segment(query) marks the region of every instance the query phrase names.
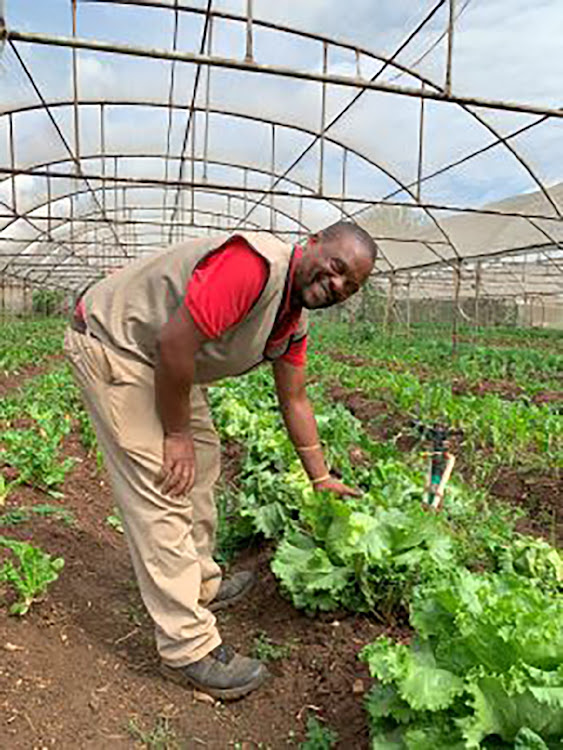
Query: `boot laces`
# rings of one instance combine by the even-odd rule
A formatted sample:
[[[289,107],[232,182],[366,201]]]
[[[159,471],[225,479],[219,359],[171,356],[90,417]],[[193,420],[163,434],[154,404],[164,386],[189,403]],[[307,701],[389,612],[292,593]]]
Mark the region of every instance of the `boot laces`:
[[[235,654],[234,649],[230,646],[223,644],[219,644],[210,654],[213,658],[222,663],[227,664],[231,661]]]

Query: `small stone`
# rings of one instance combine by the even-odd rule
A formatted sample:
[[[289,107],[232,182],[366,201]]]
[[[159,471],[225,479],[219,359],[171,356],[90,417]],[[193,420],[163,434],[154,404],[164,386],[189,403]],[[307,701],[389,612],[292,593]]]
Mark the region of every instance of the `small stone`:
[[[100,708],[100,701],[96,696],[92,696],[89,701],[88,704],[90,708],[93,712],[98,712]]]
[[[12,652],[21,651],[25,651],[24,647],[8,642],[6,642],[3,647],[5,651]]]
[[[353,684],[352,691],[354,695],[359,695],[364,693],[365,692],[365,688],[363,680],[359,678],[355,680]]]
[[[197,690],[193,690],[193,696],[194,700],[211,705],[215,705],[216,701],[212,696],[206,693]]]

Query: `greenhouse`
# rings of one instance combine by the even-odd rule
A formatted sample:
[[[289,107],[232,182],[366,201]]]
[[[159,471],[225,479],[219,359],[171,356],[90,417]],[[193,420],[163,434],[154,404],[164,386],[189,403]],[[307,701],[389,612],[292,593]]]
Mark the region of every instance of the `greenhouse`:
[[[309,0],[0,0],[0,645],[1,747],[319,749],[560,748],[563,741],[563,113],[560,102],[562,10],[557,0],[532,5],[512,0],[381,0]]]

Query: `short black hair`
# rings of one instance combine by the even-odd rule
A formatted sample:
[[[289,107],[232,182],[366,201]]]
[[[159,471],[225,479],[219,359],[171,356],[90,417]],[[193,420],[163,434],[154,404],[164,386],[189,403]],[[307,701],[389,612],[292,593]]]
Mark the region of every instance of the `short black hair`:
[[[376,261],[378,254],[378,247],[376,243],[368,232],[356,223],[349,221],[339,221],[321,230],[320,234],[322,238],[336,241],[341,238],[346,234],[351,235],[364,246],[365,250],[368,252],[373,263]]]

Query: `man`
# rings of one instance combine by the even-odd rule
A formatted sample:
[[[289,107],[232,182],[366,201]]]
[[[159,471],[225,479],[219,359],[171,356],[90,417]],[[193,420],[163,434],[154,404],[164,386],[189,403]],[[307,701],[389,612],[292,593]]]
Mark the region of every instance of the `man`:
[[[329,475],[319,441],[316,423],[305,389],[306,326],[304,309],[324,308],[343,301],[356,292],[371,274],[377,248],[369,235],[356,224],[340,222],[308,238],[305,247],[291,247],[270,234],[254,232],[190,241],[134,262],[88,289],[77,307],[72,327],[66,331],[65,347],[94,425],[120,512],[142,598],[154,622],[157,646],[165,676],[223,699],[239,698],[259,686],[268,674],[259,661],[238,655],[222,645],[212,612],[236,602],[252,587],[252,574],[242,572],[222,582],[221,571],[212,558],[216,523],[213,487],[219,475],[219,441],[210,418],[201,384],[240,374],[265,361],[272,361],[277,394],[286,426],[313,487],[345,496],[356,492]]]

